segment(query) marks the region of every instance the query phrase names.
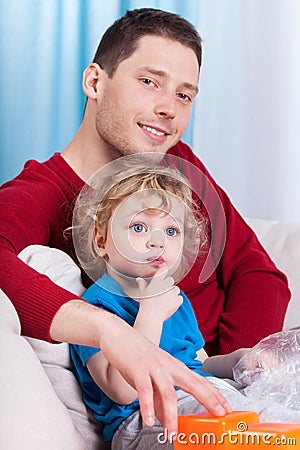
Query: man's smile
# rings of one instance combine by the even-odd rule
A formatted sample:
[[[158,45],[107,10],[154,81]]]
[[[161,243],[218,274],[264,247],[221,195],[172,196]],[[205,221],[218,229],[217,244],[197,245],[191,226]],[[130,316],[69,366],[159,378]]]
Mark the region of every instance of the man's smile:
[[[144,133],[148,135],[149,137],[153,139],[153,138],[160,141],[164,141],[168,135],[169,136],[171,134],[170,130],[166,130],[159,127],[156,127],[141,123],[138,123],[138,125]]]

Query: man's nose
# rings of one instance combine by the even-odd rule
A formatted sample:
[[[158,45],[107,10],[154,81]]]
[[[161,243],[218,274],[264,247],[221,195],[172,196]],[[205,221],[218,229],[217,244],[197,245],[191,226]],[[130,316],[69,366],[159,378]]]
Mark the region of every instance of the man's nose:
[[[174,93],[165,93],[164,95],[162,92],[155,108],[155,112],[158,116],[170,119],[174,119],[176,115],[176,97]]]
[[[155,229],[150,232],[149,237],[146,244],[147,248],[164,248],[165,244],[165,237],[164,233],[160,230],[159,229]]]

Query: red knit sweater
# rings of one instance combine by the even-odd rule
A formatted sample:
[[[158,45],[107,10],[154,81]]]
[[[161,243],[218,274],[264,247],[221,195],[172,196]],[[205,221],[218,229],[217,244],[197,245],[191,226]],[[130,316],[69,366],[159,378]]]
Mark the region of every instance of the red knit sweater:
[[[219,218],[223,213],[215,202],[214,188],[221,200],[226,217],[227,234],[222,258],[216,269],[204,283],[198,282],[202,264],[196,264],[180,284],[180,288],[187,294],[194,308],[200,328],[206,342],[206,349],[209,354],[226,353],[240,347],[251,346],[263,337],[282,328],[284,316],[290,296],[285,275],[277,269],[257,240],[253,233],[234,208],[226,194],[212,179],[203,165],[188,146],[180,142],[168,152],[190,161],[208,177],[204,178],[189,173],[197,192],[201,191],[201,199],[208,210],[210,219],[215,223],[220,223],[215,234],[215,247],[222,245],[226,230]],[[28,161],[19,176],[3,185],[0,191],[0,273],[1,287],[15,305],[21,321],[22,334],[45,340],[50,340],[49,331],[52,320],[57,311],[63,303],[74,298],[73,294],[55,285],[45,276],[38,273],[19,260],[17,254],[28,245],[37,244],[58,248],[73,256],[73,243],[63,235],[63,231],[71,224],[72,208],[77,195],[84,183],[57,152],[52,158],[45,162]]]

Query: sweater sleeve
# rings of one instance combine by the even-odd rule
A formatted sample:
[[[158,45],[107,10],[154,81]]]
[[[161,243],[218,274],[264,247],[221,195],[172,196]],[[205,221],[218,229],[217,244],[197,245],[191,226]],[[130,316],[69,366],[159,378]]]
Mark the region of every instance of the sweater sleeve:
[[[79,297],[55,284],[46,276],[39,273],[27,265],[18,258],[18,253],[29,245],[36,244],[56,247],[53,245],[54,223],[59,223],[58,212],[63,201],[61,196],[57,193],[59,189],[52,189],[49,196],[49,188],[46,183],[28,183],[22,179],[8,183],[0,189],[0,273],[1,289],[10,299],[14,305],[20,318],[22,334],[34,338],[51,341],[49,331],[53,318],[58,310],[65,302]]]
[[[200,181],[201,201],[209,213],[210,225],[216,229],[213,253],[215,260],[215,268],[207,279],[201,281],[201,264],[195,264],[180,286],[186,293],[194,308],[198,322],[206,343],[206,350],[210,355],[228,353],[240,347],[251,347],[264,337],[282,329],[285,314],[290,297],[290,293],[286,276],[277,269],[275,265],[259,242],[256,236],[234,207],[226,194],[216,183],[201,162],[185,144],[180,143],[169,152],[177,155],[192,163],[202,174],[199,180],[194,171],[187,173],[194,187]],[[215,193],[220,201],[219,207],[216,200]],[[217,259],[220,252],[221,258]],[[225,215],[225,224],[223,219]]]
[[[11,300],[18,313],[21,325],[21,333],[26,336],[51,342],[49,331],[53,318],[61,306],[68,301],[79,297],[70,292],[65,290],[54,283],[46,276],[37,272],[19,259],[11,243],[2,237],[0,237],[0,271],[1,287],[4,292]]]

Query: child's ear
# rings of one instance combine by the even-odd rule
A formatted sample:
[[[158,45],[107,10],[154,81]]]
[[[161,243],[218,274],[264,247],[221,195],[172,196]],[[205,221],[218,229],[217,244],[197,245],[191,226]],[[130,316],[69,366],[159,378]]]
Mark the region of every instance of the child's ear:
[[[105,257],[107,253],[106,252],[106,243],[105,239],[104,234],[100,227],[96,226],[95,229],[95,242],[97,250],[100,256]]]

